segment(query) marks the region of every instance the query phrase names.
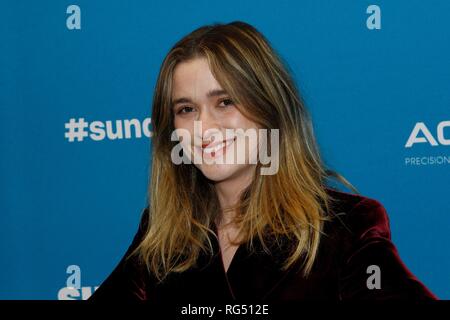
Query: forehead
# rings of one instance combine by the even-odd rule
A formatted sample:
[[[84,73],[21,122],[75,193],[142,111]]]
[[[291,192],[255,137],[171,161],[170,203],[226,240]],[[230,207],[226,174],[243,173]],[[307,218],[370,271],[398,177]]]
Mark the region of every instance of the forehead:
[[[219,84],[212,74],[207,61],[205,58],[198,58],[180,63],[175,67],[173,79],[173,89],[172,96],[175,98],[181,95],[203,95],[212,88],[220,88]]]

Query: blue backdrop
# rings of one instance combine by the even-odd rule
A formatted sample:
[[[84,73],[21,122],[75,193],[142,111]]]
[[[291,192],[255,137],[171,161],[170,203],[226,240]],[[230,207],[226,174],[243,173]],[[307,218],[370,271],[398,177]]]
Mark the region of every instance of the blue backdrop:
[[[348,178],[362,193],[383,203],[390,217],[393,239],[403,260],[413,273],[440,298],[450,298],[450,193],[450,35],[448,22],[450,1],[317,1],[210,1],[1,1],[0,16],[0,136],[1,146],[0,169],[0,299],[86,299],[113,269],[130,243],[146,203],[146,191],[151,160],[150,114],[153,89],[162,59],[173,44],[184,35],[203,24],[241,20],[253,24],[267,37],[289,65],[311,112],[318,141],[327,164]],[[73,283],[80,289],[63,289]]]

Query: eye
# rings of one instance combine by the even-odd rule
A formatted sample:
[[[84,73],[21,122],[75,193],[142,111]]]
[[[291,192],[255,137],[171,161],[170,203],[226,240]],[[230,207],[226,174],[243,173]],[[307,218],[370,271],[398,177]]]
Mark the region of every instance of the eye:
[[[226,107],[234,105],[234,101],[232,99],[228,98],[221,100],[221,102],[219,103],[223,104],[221,103],[225,104],[222,106],[221,104],[221,107]]]
[[[193,107],[189,106],[183,106],[177,110],[176,114],[183,114],[192,112],[194,109]]]

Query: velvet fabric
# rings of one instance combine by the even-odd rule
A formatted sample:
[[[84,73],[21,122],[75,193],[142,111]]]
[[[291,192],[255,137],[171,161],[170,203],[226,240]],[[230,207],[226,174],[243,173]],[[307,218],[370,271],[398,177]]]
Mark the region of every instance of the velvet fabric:
[[[145,265],[139,263],[136,257],[127,260],[126,256],[139,244],[145,232],[148,219],[148,207],[144,210],[139,228],[127,252],[110,275],[93,294],[89,300],[148,300],[154,302],[181,302],[218,303],[244,301],[255,301],[274,302],[304,300],[337,300],[438,299],[408,269],[403,263],[395,246],[392,242],[388,215],[382,204],[375,199],[330,189],[326,190],[338,200],[332,207],[330,214],[332,220],[325,223],[316,260],[309,276],[305,277],[299,271],[299,263],[284,272],[281,267],[289,252],[289,242],[286,238],[280,246],[271,245],[269,253],[264,251],[256,239],[256,250],[250,253],[245,244],[239,246],[226,273],[223,266],[219,245],[216,239],[211,239],[214,249],[212,257],[205,254],[200,255],[196,266],[185,272],[169,275],[162,283],[158,283],[152,276],[147,273]],[[379,268],[380,288],[369,288],[367,283],[374,270],[367,267],[375,265]]]

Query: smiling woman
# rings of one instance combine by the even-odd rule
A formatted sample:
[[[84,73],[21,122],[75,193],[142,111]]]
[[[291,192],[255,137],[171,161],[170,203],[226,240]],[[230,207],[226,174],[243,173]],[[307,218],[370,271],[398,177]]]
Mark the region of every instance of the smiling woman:
[[[226,151],[229,151],[236,138],[242,139],[243,135],[238,135],[225,139],[213,139],[214,133],[234,129],[258,129],[257,123],[244,116],[224,89],[223,90],[211,72],[206,58],[198,58],[179,63],[174,71],[173,84],[174,108],[175,112],[173,125],[175,129],[185,129],[199,144],[193,146],[194,152],[198,152],[204,160],[225,156]],[[255,161],[246,160],[242,163],[217,164],[213,165],[200,163],[197,167],[205,177],[214,182],[215,190],[222,201],[221,206],[223,208],[235,199],[230,198],[229,190],[240,190],[250,183],[256,166]],[[237,150],[236,154],[243,154],[250,158],[255,158],[257,151],[254,144],[252,150]],[[195,121],[199,121],[202,129],[195,132]],[[175,98],[179,96],[189,96],[189,98]],[[179,103],[180,100],[189,102]]]
[[[148,208],[144,210],[138,232],[125,255],[113,272],[90,299],[141,299],[154,301],[217,302],[245,299],[272,301],[312,299],[432,299],[436,298],[403,264],[391,239],[388,216],[383,206],[376,200],[362,196],[341,176],[325,166],[321,159],[315,140],[309,115],[293,80],[279,57],[262,34],[251,25],[239,22],[209,25],[197,29],[177,42],[164,59],[156,85],[153,102],[153,156]],[[273,174],[260,174],[263,139],[258,135],[255,143],[246,143],[249,136],[241,132],[262,131],[279,132],[278,139],[272,139],[266,148],[279,158],[279,169]],[[193,138],[184,140],[180,152],[187,158],[198,157],[211,160],[241,156],[245,161],[221,163],[217,161],[195,163],[175,163],[171,156],[176,145],[172,137],[181,131]],[[332,189],[328,184],[330,178],[336,178],[356,192],[352,194]],[[230,136],[225,134],[230,130],[236,134]]]

